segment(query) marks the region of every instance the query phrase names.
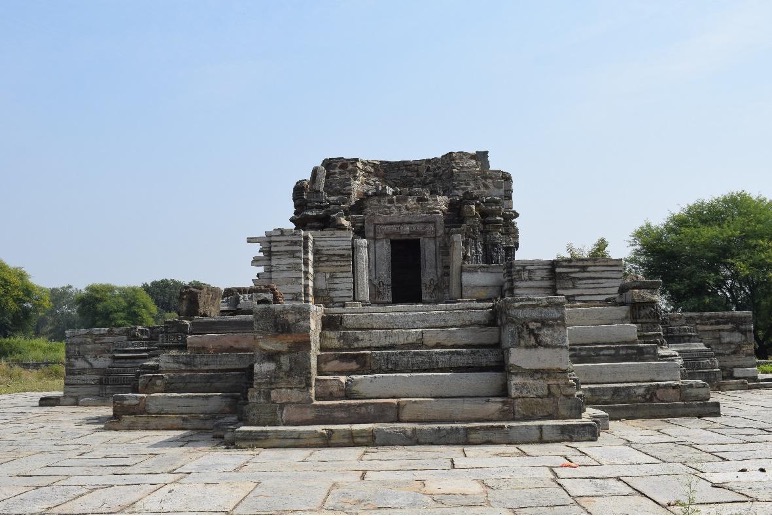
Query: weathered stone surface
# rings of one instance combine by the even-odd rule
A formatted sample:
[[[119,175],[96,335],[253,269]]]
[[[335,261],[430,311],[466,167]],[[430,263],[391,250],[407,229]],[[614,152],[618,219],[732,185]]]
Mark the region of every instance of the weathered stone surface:
[[[247,370],[255,361],[255,357],[254,353],[219,353],[215,354],[163,354],[158,357],[159,369],[166,371],[193,370]]]
[[[593,326],[571,326],[567,328],[569,345],[604,344],[629,343],[637,342],[638,337],[637,332],[637,327],[633,324],[617,324],[613,325]]]
[[[360,331],[353,330],[347,331],[322,331],[320,345],[322,350],[336,350],[416,348],[425,347],[430,348],[479,347],[499,345],[499,327],[471,327],[469,328],[423,329],[364,330]]]
[[[447,328],[475,325],[482,326],[488,326],[494,323],[494,314],[489,310],[471,310],[467,311],[450,313],[437,311],[423,312],[389,313],[391,312],[362,314],[353,313],[340,315],[324,315],[324,323],[326,328],[339,330],[406,329]]]
[[[403,399],[398,403],[399,421],[407,422],[454,421],[505,421],[513,419],[513,400],[506,398],[432,398],[428,399]]]
[[[207,393],[187,393],[183,394],[166,393],[147,395],[145,401],[145,410],[147,414],[235,414],[237,405],[241,398],[240,394],[230,393],[221,393],[217,394]]]
[[[234,333],[229,334],[215,334],[189,335],[186,346],[189,353],[214,353],[253,352],[257,347],[257,340],[255,335],[246,333],[242,334]]]
[[[222,296],[222,289],[216,287],[208,286],[196,287],[187,285],[181,289],[179,296],[179,313],[181,317],[215,317],[220,315],[220,303]]]
[[[208,393],[214,392],[219,393],[239,393],[245,391],[247,387],[247,377],[246,372],[230,372],[223,371],[214,373],[202,372],[180,373],[170,373],[143,375],[139,377],[138,385],[139,393],[150,394],[167,392]]]
[[[425,350],[377,351],[343,352],[333,353],[328,352],[320,354],[318,358],[318,370],[322,373],[328,374],[343,373],[377,373],[423,371],[448,371],[461,368],[468,370],[502,367],[502,353],[499,348],[493,349],[447,349]]]
[[[422,398],[445,397],[473,397],[477,396],[490,397],[502,396],[506,391],[506,377],[505,373],[480,372],[482,373],[411,373],[381,374],[365,376],[349,376],[346,383],[346,392],[348,398]]]
[[[253,316],[249,315],[235,315],[237,316],[217,317],[209,317],[195,318],[190,321],[190,334],[211,334],[234,333],[251,333],[254,328]]]
[[[582,384],[648,382],[680,381],[680,367],[678,363],[672,362],[640,362],[638,363],[578,364],[574,364],[574,370]]]
[[[566,309],[566,322],[567,326],[584,326],[605,325],[630,324],[630,308],[627,306],[621,306],[609,305],[611,306],[591,307],[570,307]]]
[[[318,402],[311,404],[291,404],[283,406],[282,415],[282,421],[287,425],[306,425],[387,422],[398,422],[398,404],[396,400],[350,400],[348,401],[338,401]]]
[[[719,416],[721,411],[719,402],[713,401],[692,401],[694,402],[644,403],[610,404],[598,405],[595,407],[607,413],[611,419],[633,419],[680,417],[704,417]]]
[[[346,376],[317,376],[315,380],[315,399],[320,400],[326,400],[343,399],[346,395],[345,384]]]
[[[623,362],[652,362],[658,360],[658,344],[647,344],[631,343],[629,344],[616,344],[588,345],[570,346],[569,353],[571,362],[575,364],[600,363]]]

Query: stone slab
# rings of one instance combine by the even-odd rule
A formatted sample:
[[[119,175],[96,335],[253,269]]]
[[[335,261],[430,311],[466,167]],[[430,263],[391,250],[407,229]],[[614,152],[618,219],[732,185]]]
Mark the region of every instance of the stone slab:
[[[400,400],[398,405],[399,421],[408,422],[455,421],[511,421],[514,417],[513,399],[507,398],[434,398],[432,399],[406,399]]]
[[[629,306],[605,306],[603,307],[594,307],[580,308],[570,307],[566,309],[566,326],[588,326],[605,325],[630,324],[630,310]]]
[[[210,414],[235,414],[242,395],[235,393],[163,393],[147,395],[145,402],[145,410],[148,415],[185,414],[199,415]]]
[[[651,403],[639,403],[596,405],[592,407],[606,412],[612,420],[625,419],[637,419],[683,417],[715,417],[720,415],[721,411],[720,403],[716,401],[698,401],[693,402]]]
[[[629,362],[621,363],[575,364],[574,371],[582,384],[601,384],[643,382],[663,382],[680,380],[680,365],[675,362]]]
[[[428,373],[384,374],[361,376],[349,376],[346,383],[346,393],[348,398],[424,398],[447,397],[498,397],[505,396],[506,390],[506,373],[482,372],[480,373]]]
[[[490,326],[496,323],[492,310],[470,310],[449,312],[435,311],[357,314],[353,313],[348,313],[337,316],[325,315],[323,321],[326,329],[349,330],[401,329],[448,328],[467,326]]]
[[[569,345],[604,344],[629,343],[637,342],[637,327],[633,324],[616,324],[612,325],[592,326],[568,326],[567,330]]]

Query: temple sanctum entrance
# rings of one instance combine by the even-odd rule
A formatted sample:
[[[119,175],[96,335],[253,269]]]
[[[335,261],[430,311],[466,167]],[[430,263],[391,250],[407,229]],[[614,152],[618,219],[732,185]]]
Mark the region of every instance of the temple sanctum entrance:
[[[420,303],[422,299],[421,274],[421,239],[391,239],[391,286],[393,303]]]
[[[437,235],[443,235],[443,225],[441,216],[433,215],[414,215],[412,216],[380,216],[368,218],[365,224],[368,247],[368,257],[370,288],[370,301],[374,303],[436,303],[445,299],[441,283],[440,239]]]

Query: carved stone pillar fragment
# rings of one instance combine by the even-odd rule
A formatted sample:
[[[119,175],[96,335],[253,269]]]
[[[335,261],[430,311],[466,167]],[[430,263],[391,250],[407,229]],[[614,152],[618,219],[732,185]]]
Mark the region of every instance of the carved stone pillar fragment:
[[[369,275],[368,250],[367,240],[363,239],[353,239],[353,246],[354,292],[354,300],[356,301],[369,303],[370,299],[368,273]]]
[[[450,265],[449,298],[453,300],[462,298],[461,268],[463,257],[463,246],[461,234],[452,234],[450,242]]]

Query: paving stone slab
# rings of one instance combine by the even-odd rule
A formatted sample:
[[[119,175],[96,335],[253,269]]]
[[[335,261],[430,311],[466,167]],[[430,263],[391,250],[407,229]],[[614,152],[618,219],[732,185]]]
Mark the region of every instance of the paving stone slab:
[[[64,503],[88,492],[89,490],[81,486],[46,486],[33,489],[4,500],[0,501],[0,514],[37,514]]]
[[[252,482],[230,482],[214,484],[169,484],[161,487],[149,495],[132,505],[126,512],[133,513],[184,513],[199,512],[202,508],[206,508],[207,512],[224,512],[231,511],[257,484]]]
[[[645,444],[630,444],[631,447],[640,451],[661,461],[687,463],[718,461],[722,461],[720,457],[699,450],[689,445],[673,443],[649,443]]]
[[[693,475],[659,475],[655,476],[623,477],[621,479],[640,492],[664,506],[679,502],[688,503],[691,499],[692,503],[720,503],[746,501],[747,497],[724,488],[714,487],[708,482]]]
[[[573,497],[619,496],[622,495],[635,495],[636,491],[627,484],[618,479],[612,478],[588,478],[586,479],[579,478],[575,479],[561,479],[557,482]]]
[[[664,475],[689,474],[694,472],[684,465],[675,463],[662,463],[658,464],[644,464],[614,465],[584,466],[576,469],[570,468],[557,468],[553,471],[558,478],[616,478],[624,476],[641,476]]]
[[[118,513],[158,489],[159,485],[148,484],[144,485],[118,485],[106,487],[92,491],[71,501],[55,507],[52,511],[58,514],[99,514]]]
[[[235,508],[232,512],[238,514],[277,513],[287,511],[301,511],[307,513],[318,513],[334,482],[310,482],[294,483],[279,480],[262,482],[245,497]]]
[[[581,506],[591,514],[627,515],[628,514],[672,514],[671,512],[657,504],[648,498],[637,495],[629,496],[609,496],[587,497],[579,497],[575,499]]]
[[[428,508],[438,505],[429,496],[412,491],[373,487],[366,488],[352,487],[341,488],[333,488],[323,506],[325,510],[351,512],[357,513],[364,510],[401,509]]]
[[[490,506],[502,508],[525,508],[538,507],[565,506],[572,505],[573,501],[566,491],[558,487],[553,488],[533,488],[510,490],[491,490],[488,495]]]

